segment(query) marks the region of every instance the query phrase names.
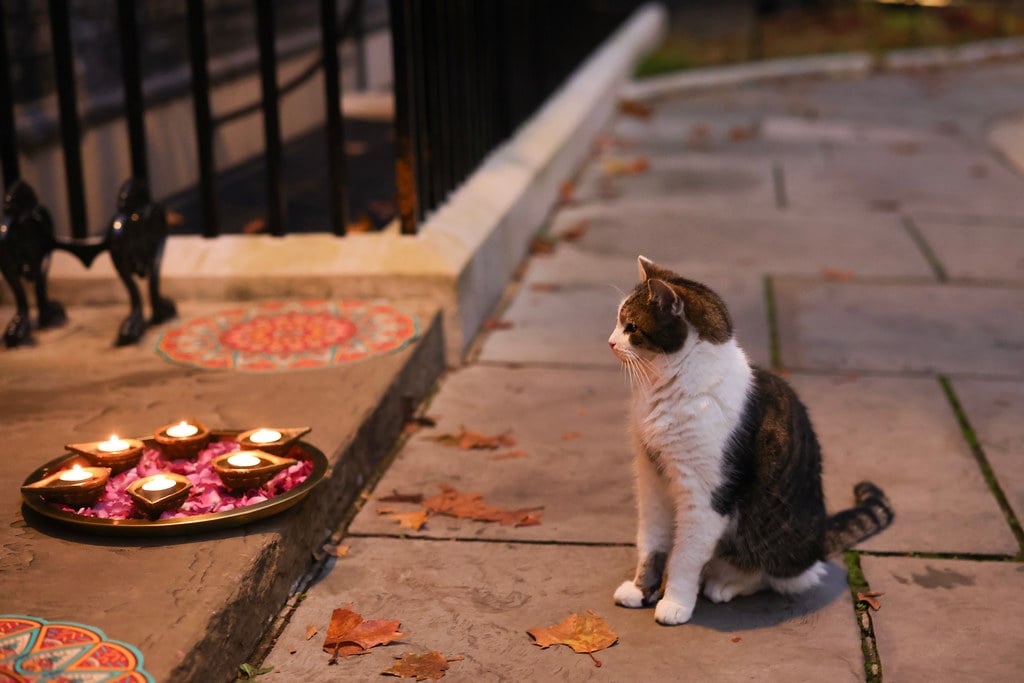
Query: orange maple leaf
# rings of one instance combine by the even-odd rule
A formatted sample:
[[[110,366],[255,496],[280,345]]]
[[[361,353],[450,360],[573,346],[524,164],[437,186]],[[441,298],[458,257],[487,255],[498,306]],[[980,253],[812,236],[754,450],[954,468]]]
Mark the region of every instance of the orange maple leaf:
[[[414,678],[418,681],[429,680],[437,680],[443,677],[449,668],[449,662],[462,661],[463,657],[448,658],[440,652],[433,651],[426,653],[410,653],[399,658],[389,669],[382,671],[382,675],[390,675],[402,678]]]
[[[531,628],[526,632],[534,638],[535,644],[543,648],[562,643],[572,648],[575,652],[588,654],[594,661],[596,666],[600,668],[601,662],[592,654],[616,643],[619,637],[603,619],[588,609],[585,617],[574,613],[558,624],[546,627]]]
[[[422,529],[429,517],[429,512],[426,510],[417,510],[419,511],[400,513],[389,513],[389,518],[398,521],[401,528],[406,528],[418,531]]]
[[[331,663],[336,662],[338,656],[345,657],[355,654],[362,654],[374,646],[388,643],[405,635],[397,630],[401,623],[396,620],[364,620],[361,614],[353,612],[351,604],[343,608],[338,608],[333,611],[327,634],[323,646],[324,651],[332,653]]]

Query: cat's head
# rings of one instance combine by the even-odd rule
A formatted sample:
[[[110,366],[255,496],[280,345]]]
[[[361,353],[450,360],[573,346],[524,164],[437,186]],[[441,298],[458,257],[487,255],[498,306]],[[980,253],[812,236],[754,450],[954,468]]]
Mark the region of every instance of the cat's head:
[[[620,305],[615,328],[608,340],[613,353],[625,364],[635,363],[648,364],[656,357],[676,354],[700,342],[723,344],[733,337],[732,322],[725,304],[717,294],[703,284],[686,279],[641,256],[638,259],[639,283]]]

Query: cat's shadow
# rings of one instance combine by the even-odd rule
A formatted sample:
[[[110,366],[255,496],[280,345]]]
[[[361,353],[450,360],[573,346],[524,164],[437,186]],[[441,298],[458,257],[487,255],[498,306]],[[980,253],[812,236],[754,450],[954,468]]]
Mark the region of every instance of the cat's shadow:
[[[803,594],[792,596],[784,596],[771,591],[763,591],[754,595],[738,597],[727,603],[714,604],[702,596],[699,600],[690,623],[722,632],[742,631],[775,626],[782,623],[810,618],[845,594],[850,594],[845,571],[833,562],[827,562],[827,571],[819,585]]]

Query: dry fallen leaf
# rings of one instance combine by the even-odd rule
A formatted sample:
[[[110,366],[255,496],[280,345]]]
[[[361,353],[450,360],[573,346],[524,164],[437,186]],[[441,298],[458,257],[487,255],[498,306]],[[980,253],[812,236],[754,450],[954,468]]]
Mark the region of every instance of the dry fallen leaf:
[[[857,592],[857,597],[858,601],[862,601],[869,605],[874,611],[878,611],[882,605],[880,603],[876,598],[883,596],[885,592],[869,591],[867,592]]]
[[[588,609],[585,617],[574,613],[558,624],[546,627],[531,628],[527,632],[535,639],[535,644],[542,648],[561,643],[572,648],[575,652],[588,654],[594,661],[596,666],[600,667],[601,663],[592,653],[611,646],[618,641],[618,636],[603,619]]]
[[[340,558],[346,556],[350,550],[350,546],[344,545],[324,544],[321,549],[328,555]]]
[[[388,517],[399,522],[400,527],[417,531],[421,530],[429,518],[429,514],[427,510],[417,510],[419,511],[400,513],[392,513]]]
[[[306,630],[305,639],[310,640],[314,636],[315,636],[318,631],[318,627],[311,625],[307,625]]]
[[[429,680],[437,680],[445,676],[445,671],[449,669],[449,663],[463,660],[463,657],[448,658],[440,652],[434,651],[426,653],[410,653],[399,658],[390,669],[382,671],[382,675],[390,675],[402,678],[414,678],[418,681]]]
[[[289,648],[288,653],[294,655],[297,651],[297,649],[295,648]]]
[[[507,432],[495,435],[488,435],[462,427],[458,433],[452,434],[448,433],[435,436],[429,438],[443,445],[456,447],[465,450],[481,449],[486,450],[495,450],[502,447],[513,447],[517,442]]]
[[[397,508],[385,507],[379,507],[376,511],[378,515],[394,514],[398,512]]]
[[[569,432],[565,433],[561,436],[561,441],[567,441],[582,437],[582,433],[578,431]]]
[[[323,646],[324,651],[333,654],[329,664],[336,663],[338,657],[347,657],[354,654],[362,654],[374,646],[388,643],[405,635],[397,630],[401,623],[396,620],[364,620],[361,615],[352,611],[351,604],[343,608],[334,609]]]
[[[639,100],[627,99],[621,99],[619,102],[619,112],[624,115],[633,116],[639,118],[646,119],[650,118],[653,113],[653,108],[649,105]]]
[[[482,325],[483,329],[489,331],[509,329],[513,327],[514,323],[508,320],[491,318],[486,318]]]
[[[736,636],[730,639],[732,643],[737,643],[741,641],[741,637],[740,636]]]
[[[520,449],[519,449],[505,453],[497,454],[491,457],[495,460],[504,460],[516,458],[523,457],[527,455],[527,451]]]
[[[589,227],[589,224],[587,220],[580,220],[571,227],[561,233],[561,239],[565,241],[574,242],[580,239],[587,231]]]
[[[423,498],[423,493],[399,493],[397,490],[393,489],[392,494],[378,498],[379,502],[400,503],[409,503],[418,504],[422,502]]]
[[[436,496],[423,501],[423,507],[433,513],[457,518],[488,522],[498,522],[504,526],[526,526],[540,524],[540,508],[532,508],[509,510],[488,505],[483,500],[482,493],[464,493],[446,485],[438,485],[442,492]]]

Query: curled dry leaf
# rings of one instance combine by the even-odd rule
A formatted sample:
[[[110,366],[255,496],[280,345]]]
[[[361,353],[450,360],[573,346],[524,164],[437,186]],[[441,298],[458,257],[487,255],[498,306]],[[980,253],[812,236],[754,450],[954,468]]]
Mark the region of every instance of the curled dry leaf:
[[[574,613],[558,624],[546,627],[531,628],[527,632],[535,639],[535,644],[543,648],[562,643],[572,648],[575,652],[588,654],[594,661],[596,666],[601,667],[601,662],[592,654],[616,643],[619,637],[603,619],[588,609],[584,617]]]
[[[438,680],[445,676],[445,672],[449,669],[449,663],[463,660],[463,656],[448,658],[440,652],[434,651],[426,653],[411,653],[398,658],[391,668],[381,671],[382,675],[390,675],[402,678],[414,678],[418,681],[429,680]]]
[[[441,434],[430,438],[444,445],[457,447],[464,450],[482,449],[493,450],[504,447],[511,447],[517,444],[515,440],[508,432],[495,435],[488,435],[462,427],[458,433],[452,434]]]
[[[313,625],[307,625],[306,630],[305,639],[310,640],[314,636],[315,636],[318,631],[317,627]]]
[[[874,611],[878,611],[882,605],[880,603],[876,598],[883,596],[885,592],[869,591],[867,592],[857,592],[857,597],[858,601],[862,601],[869,605]]]
[[[503,319],[488,318],[484,320],[482,325],[483,329],[489,331],[509,329],[515,325],[512,321]]]

